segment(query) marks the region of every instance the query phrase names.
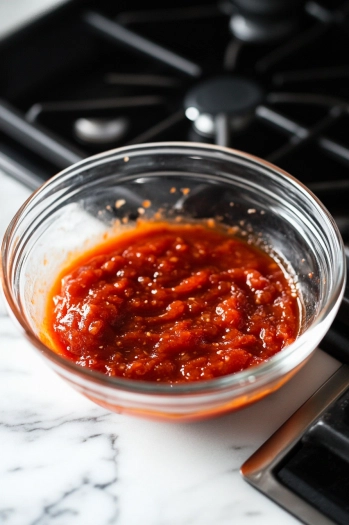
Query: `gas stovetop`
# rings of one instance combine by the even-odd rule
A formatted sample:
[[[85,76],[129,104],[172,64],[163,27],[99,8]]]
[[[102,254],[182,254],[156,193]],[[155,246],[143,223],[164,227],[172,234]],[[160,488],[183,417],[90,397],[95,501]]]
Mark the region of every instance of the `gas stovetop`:
[[[349,2],[337,1],[305,2],[301,0],[260,0],[256,3],[243,0],[206,1],[184,0],[169,3],[165,9],[158,9],[149,1],[146,9],[137,1],[73,0],[0,44],[0,166],[33,188],[60,170],[85,157],[112,148],[134,143],[169,140],[217,143],[246,151],[275,163],[298,178],[317,194],[333,215],[349,247],[349,214],[347,208],[349,193],[349,35]],[[339,332],[332,335],[328,350],[338,357],[349,356],[347,348],[349,299],[345,298],[336,322],[341,324]]]
[[[2,41],[0,47],[0,167],[33,189],[60,170],[83,158],[105,150],[129,144],[158,141],[190,141],[214,143],[243,150],[271,161],[294,175],[315,192],[334,216],[345,242],[349,248],[349,59],[349,2],[334,0],[307,1],[299,0],[232,0],[212,1],[184,0],[168,1],[165,8],[159,9],[156,2],[149,0],[145,8],[141,1],[73,0]],[[343,361],[349,362],[349,289],[332,328],[322,343],[322,348]],[[277,453],[283,466],[269,466],[279,483],[292,489],[301,486],[297,464],[288,467],[285,454]],[[341,463],[341,477],[349,479],[348,448],[338,456]],[[349,431],[342,424],[325,456],[339,449],[337,434],[341,432],[347,442]],[[344,407],[349,401],[341,397],[343,388],[322,405],[327,407],[339,396]],[[349,511],[347,507],[341,521],[329,514],[334,523],[349,523]],[[326,417],[320,410],[310,418],[313,426]],[[297,452],[305,447],[293,436],[291,443]],[[317,509],[323,514],[331,506],[328,500]],[[302,424],[302,432],[310,429],[310,422]],[[348,414],[342,410],[342,420],[347,420]],[[309,501],[314,508],[319,497]]]

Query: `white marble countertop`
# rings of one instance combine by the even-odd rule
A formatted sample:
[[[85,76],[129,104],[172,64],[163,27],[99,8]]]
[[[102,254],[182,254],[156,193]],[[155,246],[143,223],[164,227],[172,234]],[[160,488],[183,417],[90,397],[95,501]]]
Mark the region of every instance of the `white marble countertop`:
[[[211,420],[189,424],[161,423],[108,413],[74,391],[49,369],[38,354],[18,332],[7,314],[2,300],[0,308],[0,523],[8,525],[213,525],[249,524],[253,525],[294,524],[299,522],[247,484],[239,475],[239,467],[324,381],[338,366],[337,362],[319,350],[305,367],[283,388],[266,399],[244,410]],[[0,236],[14,213],[29,193],[25,188],[0,172]]]
[[[0,523],[7,525],[226,525],[236,524],[241,525],[293,525],[299,522],[243,481],[238,468],[340,365],[318,349],[309,363],[283,388],[268,398],[242,411],[207,421],[190,424],[179,424],[154,422],[106,412],[74,391],[53,373],[18,332],[6,313],[4,303],[0,297]],[[66,0],[0,0],[0,38],[49,6]],[[29,193],[26,189],[0,172],[0,239],[12,216]]]

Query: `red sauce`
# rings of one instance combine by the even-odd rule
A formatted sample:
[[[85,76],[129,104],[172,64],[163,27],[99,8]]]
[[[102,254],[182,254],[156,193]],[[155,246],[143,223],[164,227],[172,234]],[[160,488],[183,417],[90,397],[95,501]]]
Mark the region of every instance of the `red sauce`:
[[[55,350],[78,364],[112,376],[170,383],[204,380],[237,372],[263,362],[295,340],[299,325],[299,310],[294,284],[272,257],[253,246],[220,230],[192,224],[146,223],[79,257],[58,277],[49,299],[44,332]]]

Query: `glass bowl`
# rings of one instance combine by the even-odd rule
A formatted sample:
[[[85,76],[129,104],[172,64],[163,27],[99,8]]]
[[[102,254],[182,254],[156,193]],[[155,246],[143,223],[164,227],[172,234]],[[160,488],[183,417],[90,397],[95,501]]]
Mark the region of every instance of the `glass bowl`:
[[[288,380],[307,360],[330,327],[342,298],[345,282],[345,260],[342,240],[333,219],[313,194],[292,176],[265,161],[239,151],[215,146],[187,143],[161,143],[132,146],[107,152],[83,161],[56,175],[34,193],[20,209],[7,229],[2,246],[2,280],[4,295],[10,311],[29,340],[58,374],[91,400],[113,411],[143,416],[181,421],[205,418],[241,408],[273,392]],[[240,235],[270,248],[293,276],[302,299],[302,318],[299,338],[290,345],[264,363],[241,372],[207,381],[171,385],[109,377],[74,364],[52,351],[40,339],[47,294],[64,261],[71,253],[88,248],[121,226],[132,224],[141,212],[146,217],[201,219],[213,218],[230,226],[238,226]]]

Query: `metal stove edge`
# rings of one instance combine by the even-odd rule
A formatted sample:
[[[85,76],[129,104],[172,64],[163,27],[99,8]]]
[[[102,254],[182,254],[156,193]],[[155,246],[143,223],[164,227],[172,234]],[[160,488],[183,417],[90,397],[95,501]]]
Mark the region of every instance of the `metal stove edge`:
[[[349,365],[343,365],[276,431],[241,467],[240,473],[247,482],[293,515],[308,525],[332,525],[337,522],[324,515],[314,507],[278,481],[274,473],[276,468],[296,445],[311,426],[349,387]]]

